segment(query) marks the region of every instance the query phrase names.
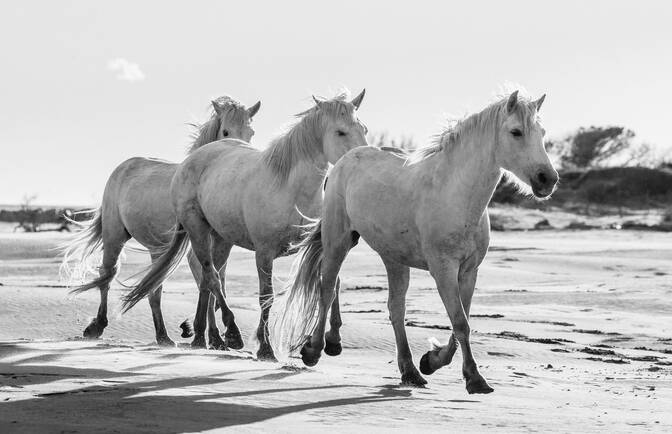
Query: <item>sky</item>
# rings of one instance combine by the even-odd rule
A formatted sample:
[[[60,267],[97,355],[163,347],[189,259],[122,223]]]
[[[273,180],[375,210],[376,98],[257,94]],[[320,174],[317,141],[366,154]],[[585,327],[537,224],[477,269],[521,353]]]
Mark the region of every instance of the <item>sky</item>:
[[[533,97],[548,94],[541,113],[549,137],[561,137],[581,125],[623,125],[636,131],[638,139],[654,144],[663,153],[672,147],[670,122],[672,94],[672,1],[649,1],[433,1],[394,2],[342,0],[331,2],[285,0],[281,2],[163,1],[68,2],[62,1],[3,2],[0,8],[0,204],[19,204],[25,195],[37,195],[36,204],[94,206],[101,200],[105,182],[115,166],[131,156],[153,156],[175,161],[183,160],[191,131],[187,123],[206,120],[210,100],[227,93],[248,106],[261,99],[262,106],[253,123],[253,145],[263,147],[293,119],[293,115],[311,106],[311,94],[330,96],[345,85],[354,93],[368,90],[358,115],[371,131],[411,137],[421,144],[437,131],[446,115],[461,115],[482,109],[506,83],[520,83]]]

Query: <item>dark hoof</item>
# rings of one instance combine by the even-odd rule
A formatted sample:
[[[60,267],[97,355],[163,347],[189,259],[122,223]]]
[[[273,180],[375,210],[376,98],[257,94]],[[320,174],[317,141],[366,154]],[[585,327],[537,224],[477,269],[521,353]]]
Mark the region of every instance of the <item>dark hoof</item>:
[[[227,347],[235,350],[239,350],[243,348],[244,344],[241,336],[239,330],[234,330],[232,331],[228,330],[225,334],[225,342]]]
[[[104,330],[107,325],[107,321],[101,321],[99,322],[97,318],[93,318],[90,323],[85,329],[83,333],[83,337],[90,339],[97,339],[102,335]]]
[[[489,394],[495,390],[491,387],[490,387],[484,378],[479,376],[466,381],[466,388],[469,394]]]
[[[176,346],[175,342],[171,340],[168,336],[160,336],[162,337],[157,337],[157,343],[159,346],[166,347],[174,347]]]
[[[340,342],[336,343],[332,343],[327,340],[325,346],[324,351],[327,355],[332,356],[337,356],[341,354],[342,352],[342,346]]]
[[[209,333],[209,341],[208,345],[210,349],[219,350],[226,350],[228,349],[224,340],[219,336],[218,331],[215,335],[214,331],[213,333]]]
[[[421,374],[430,375],[432,374],[437,370],[430,367],[429,359],[429,356],[430,352],[426,352],[422,357],[419,364],[420,370],[423,373]]]
[[[200,336],[196,336],[191,343],[191,347],[194,348],[206,348],[205,336],[201,335]]]
[[[185,319],[180,325],[181,331],[182,329],[181,337],[184,338],[188,338],[193,336],[194,334],[193,328],[191,322],[187,319]]]
[[[320,352],[315,353],[310,346],[310,342],[307,342],[302,348],[300,353],[302,357],[302,360],[305,365],[309,367],[315,366],[318,362],[320,358]]]
[[[261,346],[257,352],[257,360],[262,361],[277,362],[277,358],[276,358],[272,349],[270,346]]]
[[[427,381],[419,374],[415,368],[412,371],[402,374],[401,380],[401,384],[405,386],[416,387],[424,388],[427,383]]]

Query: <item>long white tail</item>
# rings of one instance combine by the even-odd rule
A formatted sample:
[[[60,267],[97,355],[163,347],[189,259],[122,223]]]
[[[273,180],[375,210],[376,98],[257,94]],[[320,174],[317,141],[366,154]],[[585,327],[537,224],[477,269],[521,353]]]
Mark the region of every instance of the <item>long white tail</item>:
[[[149,271],[137,286],[123,297],[122,311],[125,313],[141,300],[155,290],[176,270],[185,254],[189,251],[190,241],[188,236],[181,224],[177,224],[172,230],[172,237],[170,242],[164,249],[159,259],[151,266]]]
[[[271,313],[270,336],[271,344],[277,356],[287,356],[301,347],[314,330],[317,324],[317,314],[320,297],[322,253],[323,249],[321,235],[321,220],[317,220],[307,227],[308,231],[298,246],[298,254],[293,264],[287,284],[284,289],[275,299]]]
[[[97,287],[101,284],[112,280],[115,275],[105,276],[100,276],[88,283],[83,283],[90,273],[97,273],[98,269],[98,259],[95,254],[99,251],[102,246],[102,233],[103,229],[102,216],[102,208],[95,209],[94,215],[90,220],[83,222],[69,221],[72,223],[84,229],[78,233],[73,240],[63,247],[63,260],[60,267],[60,273],[61,279],[71,283],[79,283],[81,284],[70,291],[74,293],[79,293]]]

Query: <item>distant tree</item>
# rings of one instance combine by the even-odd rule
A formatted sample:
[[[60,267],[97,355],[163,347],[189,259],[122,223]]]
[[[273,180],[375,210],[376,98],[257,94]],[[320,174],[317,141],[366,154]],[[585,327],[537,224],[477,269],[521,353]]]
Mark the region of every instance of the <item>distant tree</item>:
[[[646,143],[635,143],[634,139],[635,135],[633,131],[621,126],[592,126],[587,128],[580,128],[563,140],[555,141],[550,141],[546,143],[547,150],[558,157],[560,166],[564,169],[581,169],[598,167],[623,166],[645,166],[649,167],[657,165],[650,145]]]
[[[34,208],[32,205],[37,198],[37,194],[24,194],[20,207],[19,216],[19,224],[13,230],[22,229],[27,232],[36,232],[39,227],[38,218],[39,210]]]

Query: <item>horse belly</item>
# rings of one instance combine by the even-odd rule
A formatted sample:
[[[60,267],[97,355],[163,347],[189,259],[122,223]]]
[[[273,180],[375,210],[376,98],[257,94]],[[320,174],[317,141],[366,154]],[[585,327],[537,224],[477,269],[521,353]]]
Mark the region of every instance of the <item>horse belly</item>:
[[[368,227],[356,230],[364,241],[383,258],[411,267],[426,270],[427,264],[416,235],[412,234],[410,229],[400,228],[390,231],[385,231],[380,228],[367,225]]]

